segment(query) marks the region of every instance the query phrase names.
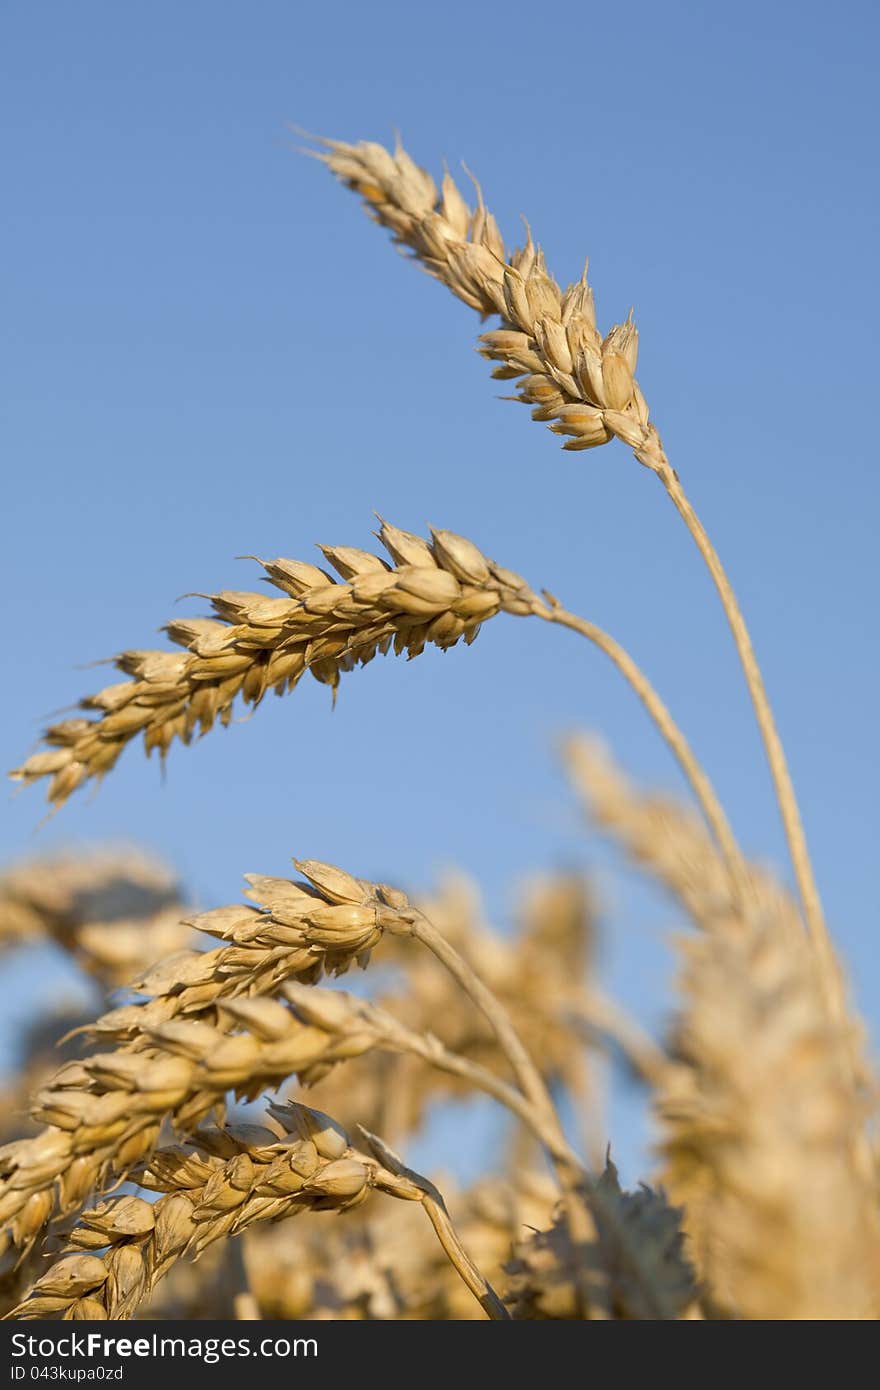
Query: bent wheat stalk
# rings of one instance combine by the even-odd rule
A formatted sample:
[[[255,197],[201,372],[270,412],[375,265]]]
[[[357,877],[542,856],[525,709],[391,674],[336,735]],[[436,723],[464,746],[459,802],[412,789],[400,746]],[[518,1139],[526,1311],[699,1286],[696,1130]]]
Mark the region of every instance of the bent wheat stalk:
[[[503,328],[481,335],[481,354],[498,363],[494,376],[517,381],[519,400],[532,406],[532,416],[567,438],[564,447],[572,451],[600,446],[616,436],[632,448],[636,458],[657,475],[695,541],[716,586],[737,647],[767,757],[808,928],[818,954],[833,981],[833,955],[790,773],[746,624],[723,566],[665,453],[635,375],[639,337],[631,317],[602,337],[597,329],[593,294],[585,276],[563,292],[547,269],[543,254],[529,235],[525,247],[508,255],[494,219],[486,210],[479,189],[477,210],[470,209],[447,173],[439,193],[432,178],[398,145],[393,153],[372,142],[349,143],[321,139],[323,161],[340,180],[363,198],[372,216],[436,278],[484,316],[498,314]],[[846,1007],[830,985],[826,990],[832,1008],[841,1016]]]
[[[393,930],[398,934],[408,929],[413,939],[422,943],[441,962],[488,1021],[524,1095],[534,1108],[551,1140],[552,1152],[564,1152],[567,1147],[556,1110],[543,1077],[523,1045],[506,1009],[461,955],[443,936],[424,913],[413,909],[403,909]],[[585,1177],[582,1165],[567,1159],[560,1165],[569,1187],[579,1187]]]
[[[60,804],[85,781],[105,775],[128,743],[141,736],[147,753],[158,747],[163,757],[175,736],[187,743],[197,727],[207,732],[216,717],[228,724],[236,695],[256,705],[271,686],[279,695],[293,688],[306,670],[336,689],[341,674],[389,649],[418,656],[429,641],[445,649],[461,640],[473,641],[482,622],[501,611],[518,616],[535,616],[579,632],[608,656],[642,702],[686,777],[726,858],[735,894],[746,891],[742,859],[721,804],[686,739],[648,679],[624,649],[599,627],[567,612],[549,595],[542,601],[520,576],[488,559],[472,542],[447,530],[433,530],[431,543],[383,522],[378,534],[394,563],[349,547],[321,547],[343,582],[303,562],[284,560],[263,563],[271,582],[300,596],[294,599],[270,600],[255,594],[223,592],[211,600],[221,620],[178,620],[166,626],[170,636],[189,648],[186,656],[163,652],[128,651],[116,659],[117,666],[138,678],[111,686],[81,702],[84,709],[101,711],[97,720],[75,719],[50,727],[44,735],[49,750],[34,754],[11,775],[26,784],[49,776],[49,801]]]
[[[657,451],[647,451],[643,459],[636,450],[636,456],[655,471],[695,542],[716,587],[730,627],[747,683],[775,789],[808,929],[820,958],[828,971],[829,979],[834,979],[834,954],[827,928],[798,803],[786,757],[751,638],[733,588],[719,557],[657,438]],[[835,1007],[842,1012],[845,1006],[842,999],[835,999]]]
[[[445,967],[489,1022],[524,1094],[536,1111],[550,1154],[564,1153],[566,1146],[565,1136],[554,1104],[540,1072],[523,1046],[506,1010],[467,962],[441,934],[424,914],[401,906],[401,914],[393,929],[398,934],[405,931],[407,920],[412,937],[425,945]],[[594,1236],[598,1217],[596,1188],[579,1161],[573,1162],[567,1155],[554,1161],[563,1186],[566,1216],[574,1241],[585,1247]],[[579,1305],[585,1313],[589,1305],[589,1289],[585,1271],[580,1271],[577,1283]],[[602,1207],[602,1213],[612,1219]]]
[[[346,1211],[361,1204],[373,1190],[422,1204],[449,1260],[491,1319],[506,1320],[510,1315],[463,1248],[436,1187],[396,1161],[392,1168],[353,1147],[346,1132],[327,1116],[296,1104],[272,1105],[271,1113],[290,1133],[284,1140],[271,1130],[251,1124],[197,1132],[185,1146],[157,1151],[141,1177],[142,1185],[163,1195],[154,1205],[135,1196],[112,1199],[81,1215],[80,1224],[68,1235],[68,1248],[81,1252],[63,1255],[35,1284],[30,1296],[11,1313],[18,1320],[50,1316],[73,1320],[128,1319],[178,1259],[200,1256],[211,1244],[262,1222],[275,1222],[305,1211]],[[375,1155],[381,1142],[369,1136]]]

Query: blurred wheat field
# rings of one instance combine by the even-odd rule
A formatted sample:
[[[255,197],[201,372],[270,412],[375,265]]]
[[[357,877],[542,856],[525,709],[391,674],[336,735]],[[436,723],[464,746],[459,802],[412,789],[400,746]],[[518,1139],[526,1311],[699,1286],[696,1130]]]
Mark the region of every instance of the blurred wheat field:
[[[880,1311],[880,1242],[875,1131],[877,1078],[825,918],[787,759],[745,620],[721,560],[666,451],[636,376],[639,336],[632,316],[602,334],[588,276],[562,290],[533,239],[509,252],[477,185],[473,207],[447,173],[439,186],[402,148],[319,140],[310,148],[405,253],[492,326],[477,341],[496,378],[574,453],[619,441],[660,485],[706,566],[738,654],[770,770],[797,890],[745,858],[707,770],[648,675],[612,635],[450,529],[419,536],[379,518],[380,554],[346,545],[321,546],[321,563],[281,558],[257,561],[277,596],[228,589],[209,596],[212,617],[174,618],[165,629],[171,648],[123,650],[114,660],[122,679],[83,699],[80,712],[53,724],[12,776],[26,785],[46,779],[53,808],[108,774],[131,742],[159,755],[231,721],[237,700],[256,709],[267,693],[290,694],[307,673],[329,687],[375,658],[471,643],[495,615],[536,618],[583,636],[632,688],[690,786],[688,803],[639,788],[598,738],[567,734],[560,759],[592,833],[608,837],[626,861],[664,889],[681,923],[671,1027],[658,1041],[601,988],[591,884],[557,871],[517,889],[521,921],[511,937],[483,921],[477,884],[452,876],[427,898],[318,859],[297,860],[289,880],[248,873],[245,902],[195,912],[171,873],[134,852],[38,860],[11,868],[0,882],[0,946],[50,939],[95,981],[105,1003],[90,1018],[41,1018],[23,1044],[20,1073],[0,1107],[0,1210],[3,1313],[12,1318],[238,1317],[397,1319],[874,1319]],[[496,1170],[467,1191],[406,1165],[406,1147],[448,1099],[480,1095],[506,1109],[509,1125]],[[602,1101],[603,1059],[614,1056],[648,1097],[659,1138],[655,1169],[635,1191],[621,1188]],[[367,985],[350,994],[332,982],[359,967]]]

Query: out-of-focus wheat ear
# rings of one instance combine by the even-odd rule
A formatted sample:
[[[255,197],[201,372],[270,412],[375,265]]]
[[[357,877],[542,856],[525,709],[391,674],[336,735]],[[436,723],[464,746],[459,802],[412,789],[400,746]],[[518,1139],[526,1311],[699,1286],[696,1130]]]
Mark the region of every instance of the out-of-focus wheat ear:
[[[635,788],[617,765],[605,744],[599,738],[577,734],[566,737],[562,745],[563,764],[573,787],[583,805],[591,824],[610,837],[633,865],[656,880],[678,901],[695,925],[706,929],[720,916],[728,915],[735,909],[730,879],[725,862],[699,814],[672,797]],[[786,909],[796,916],[798,909],[778,884],[752,865],[749,869],[749,897],[753,900],[785,898]]]
[[[681,942],[680,1010],[674,1033],[676,1061],[657,1097],[664,1159],[663,1177],[674,1199],[685,1203],[696,1258],[715,1308],[733,1317],[808,1320],[876,1318],[880,1312],[880,1240],[873,1166],[865,1162],[867,1093],[853,1082],[851,1059],[861,1031],[855,1018],[842,1025],[825,1007],[820,967],[797,918],[770,910],[747,918],[721,917],[708,932]]]
[[[631,785],[601,746],[581,739],[568,742],[569,765],[594,821],[622,847],[629,858],[672,892],[700,932],[681,939],[680,1011],[673,1031],[673,1062],[660,1073],[654,1100],[661,1123],[663,1162],[661,1177],[673,1200],[684,1205],[692,1252],[714,1311],[733,1317],[791,1319],[874,1317],[880,1309],[880,1247],[873,1168],[866,1160],[865,1121],[876,1083],[864,1059],[862,1022],[851,1011],[842,1022],[825,1008],[825,967],[813,951],[792,898],[766,871],[751,867],[748,910],[739,911],[731,899],[722,861],[699,821],[671,798],[643,793]]]
[[[107,849],[76,855],[46,855],[16,864],[0,876],[0,948],[28,944],[50,938],[108,990],[126,984],[138,970],[189,944],[192,932],[183,920],[187,914],[181,886],[165,865],[131,849]]]
[[[593,1186],[591,1202],[596,1221],[595,1241],[586,1248],[574,1241],[562,1212],[548,1231],[536,1231],[515,1243],[513,1260],[506,1266],[509,1282],[506,1298],[515,1318],[575,1319],[578,1315],[577,1285],[586,1270],[589,1301],[584,1315],[589,1319],[673,1320],[688,1316],[698,1297],[694,1271],[685,1254],[681,1212],[668,1204],[663,1194],[643,1185],[635,1193],[621,1190],[616,1169],[608,1158],[603,1174]]]

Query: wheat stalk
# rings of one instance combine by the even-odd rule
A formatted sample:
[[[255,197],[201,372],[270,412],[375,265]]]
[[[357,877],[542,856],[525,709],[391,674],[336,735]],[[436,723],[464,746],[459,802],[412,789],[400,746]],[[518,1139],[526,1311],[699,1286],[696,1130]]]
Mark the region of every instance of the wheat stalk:
[[[327,1222],[319,1215],[304,1214],[297,1222],[294,1241],[285,1225],[261,1225],[244,1234],[241,1242],[248,1284],[263,1317],[281,1319],[317,1318],[346,1319],[475,1319],[482,1312],[441,1249],[416,1202],[368,1202],[339,1221]],[[484,1177],[464,1193],[450,1190],[448,1178],[443,1184],[461,1241],[489,1282],[501,1292],[512,1245],[528,1229],[541,1229],[551,1223],[559,1193],[542,1175],[519,1168],[508,1180]],[[182,1316],[181,1307],[194,1306],[198,1293],[192,1287],[193,1266],[178,1265],[174,1279],[167,1281],[161,1311],[147,1310],[151,1316]]]
[[[421,1032],[409,1027],[380,1006],[338,990],[331,991],[297,985],[292,982],[284,987],[284,996],[292,1004],[296,1017],[312,1028],[319,1030],[335,1041],[328,1049],[327,1055],[358,1056],[373,1048],[390,1049],[417,1057],[434,1068],[465,1081],[471,1090],[481,1091],[499,1101],[527,1126],[545,1147],[555,1163],[582,1181],[584,1176],[582,1164],[563,1135],[555,1115],[548,1119],[550,1102],[542,1095],[540,1104],[522,1090],[511,1086],[485,1067],[445,1047],[432,1032]],[[306,1079],[320,1079],[317,1068],[309,1068]]]
[[[440,961],[490,1023],[524,1096],[530,1102],[535,1118],[531,1124],[553,1158],[564,1188],[566,1217],[572,1240],[583,1248],[602,1230],[604,1240],[614,1249],[616,1259],[625,1266],[650,1303],[653,1297],[652,1264],[641,1264],[641,1253],[634,1241],[625,1209],[608,1200],[601,1183],[589,1179],[582,1165],[566,1152],[565,1138],[555,1106],[544,1081],[520,1039],[504,1007],[465,960],[422,912],[401,905],[401,922],[393,927],[398,935],[408,921],[412,937],[427,947]],[[590,1282],[586,1269],[580,1269],[576,1281],[579,1307],[585,1312],[589,1306]]]
[[[658,1076],[663,1066],[662,1052],[610,998],[584,977],[591,975],[594,928],[592,899],[581,878],[568,874],[545,875],[529,881],[522,892],[521,927],[515,938],[489,930],[482,918],[478,896],[471,881],[461,874],[445,877],[438,892],[416,903],[472,966],[509,1013],[518,1034],[553,1094],[563,1088],[578,1107],[586,1107],[592,1087],[587,1052],[573,1045],[573,1032],[595,1046],[610,1041],[639,1077]],[[438,1094],[462,1095],[480,1084],[462,1072],[425,1057],[418,1065],[419,1050],[409,1047],[404,1054],[369,1053],[319,1081],[319,1103],[344,1121],[358,1119],[391,1138],[416,1131]],[[397,987],[377,997],[383,1013],[423,1044],[440,1045],[445,1053],[495,1076],[504,1059],[494,1034],[446,972],[436,970],[429,954],[412,950],[405,938],[386,934],[382,958],[402,976]],[[303,1019],[309,1022],[308,1003],[324,993],[295,985],[284,988],[290,1000],[303,999]],[[596,1119],[585,1133],[597,1154],[606,1142]],[[361,1000],[351,1004],[359,1012]]]
[[[20,1320],[51,1316],[77,1320],[127,1319],[179,1259],[198,1256],[213,1243],[262,1222],[281,1220],[310,1210],[343,1212],[361,1204],[373,1190],[423,1205],[449,1259],[491,1318],[506,1319],[508,1313],[461,1246],[436,1187],[396,1162],[393,1169],[354,1148],[344,1130],[326,1116],[298,1105],[273,1106],[272,1114],[289,1132],[288,1139],[254,1125],[200,1131],[185,1146],[157,1151],[141,1176],[142,1186],[164,1194],[154,1205],[137,1196],[112,1199],[81,1215],[80,1224],[68,1236],[68,1248],[88,1253],[65,1254],[37,1281],[29,1297],[12,1312]]]
[[[279,601],[245,593],[220,593],[211,600],[220,620],[179,620],[166,626],[170,636],[190,648],[187,655],[129,650],[116,659],[117,667],[139,678],[111,686],[81,702],[82,708],[101,711],[97,720],[77,718],[50,727],[44,735],[48,748],[29,757],[11,776],[26,784],[49,777],[49,802],[61,804],[80,785],[107,772],[130,741],[142,736],[147,753],[158,747],[163,756],[176,736],[188,742],[196,728],[206,731],[217,717],[228,724],[236,695],[257,704],[270,687],[280,694],[294,687],[306,669],[335,689],[341,673],[391,648],[415,657],[429,641],[445,649],[461,640],[473,641],[482,622],[500,611],[519,616],[534,616],[578,632],[604,652],[635,691],[689,782],[726,859],[735,894],[743,892],[744,874],[740,852],[713,786],[661,698],[630,655],[600,627],[569,612],[549,593],[541,600],[519,575],[487,559],[472,542],[449,531],[432,530],[431,543],[382,522],[379,536],[395,563],[346,547],[321,547],[343,579],[338,583],[322,571],[297,561],[263,562],[270,581],[300,596]]]
[[[484,315],[500,314],[503,328],[481,335],[481,353],[499,364],[493,375],[518,382],[518,399],[532,406],[533,418],[548,422],[554,432],[568,437],[565,449],[593,448],[616,436],[633,449],[636,458],[659,478],[693,538],[715,584],[737,648],[769,764],[808,928],[828,977],[825,989],[830,1007],[841,1018],[846,1006],[834,987],[834,953],[825,922],[792,780],[747,626],[722,563],[668,459],[635,376],[639,337],[631,316],[602,337],[596,328],[594,298],[585,276],[563,291],[547,270],[543,254],[529,234],[525,247],[508,256],[499,232],[478,191],[478,208],[472,212],[447,174],[439,193],[431,177],[398,145],[392,153],[375,143],[322,140],[322,159],[334,174],[363,198],[372,216],[457,296]]]

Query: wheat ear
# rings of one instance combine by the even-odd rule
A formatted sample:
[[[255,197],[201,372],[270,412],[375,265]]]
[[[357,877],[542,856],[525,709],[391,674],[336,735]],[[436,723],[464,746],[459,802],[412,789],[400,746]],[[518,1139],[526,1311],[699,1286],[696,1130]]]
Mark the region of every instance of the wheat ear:
[[[216,720],[228,725],[236,696],[256,706],[269,689],[280,695],[294,688],[306,671],[335,690],[341,674],[391,649],[416,657],[429,642],[444,649],[475,638],[482,622],[500,611],[528,613],[532,595],[520,577],[488,562],[472,544],[445,532],[434,532],[433,545],[383,522],[379,535],[392,561],[348,547],[320,547],[340,578],[302,561],[261,561],[269,582],[285,592],[283,599],[226,590],[211,597],[214,619],[175,619],[164,630],[186,651],[125,651],[114,662],[131,679],[112,685],[80,702],[84,710],[98,713],[96,719],[74,718],[52,726],[45,733],[46,750],[29,757],[12,775],[23,784],[49,777],[49,801],[60,804],[79,786],[108,772],[128,744],[140,736],[148,754],[157,748],[163,756],[176,737],[187,743],[197,731],[206,732]]]
[[[260,1223],[284,1219],[306,1211],[346,1211],[361,1204],[373,1190],[423,1205],[450,1261],[491,1319],[508,1319],[508,1312],[463,1249],[437,1188],[398,1162],[391,1169],[353,1147],[346,1132],[327,1116],[299,1105],[272,1105],[271,1113],[289,1132],[288,1139],[253,1124],[198,1132],[185,1146],[157,1151],[141,1176],[142,1185],[163,1195],[154,1205],[137,1196],[112,1199],[81,1215],[79,1225],[68,1235],[68,1246],[83,1253],[64,1254],[36,1283],[30,1295],[11,1315],[21,1320],[51,1316],[77,1320],[128,1319],[178,1259],[198,1256],[211,1244]]]

